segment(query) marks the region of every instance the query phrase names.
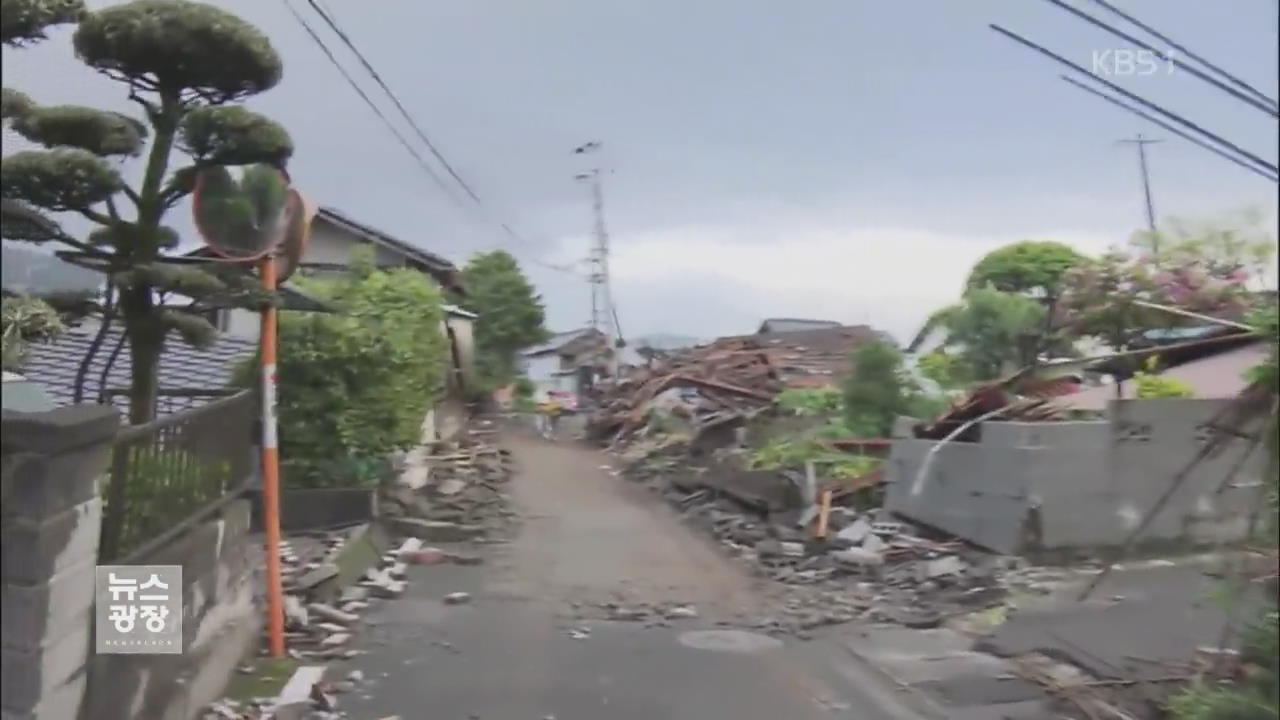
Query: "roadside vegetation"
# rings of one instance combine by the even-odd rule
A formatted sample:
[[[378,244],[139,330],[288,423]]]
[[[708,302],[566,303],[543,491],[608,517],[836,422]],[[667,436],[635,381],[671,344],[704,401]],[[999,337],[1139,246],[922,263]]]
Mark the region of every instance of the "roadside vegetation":
[[[302,278],[297,283],[308,292],[335,306],[337,313],[281,312],[278,342],[286,349],[278,358],[278,416],[283,478],[290,486],[345,486],[374,483],[390,472],[390,454],[419,444],[424,417],[443,392],[448,351],[444,333],[425,331],[443,323],[442,296],[436,285],[420,272],[404,269],[376,270],[369,254],[360,254],[347,273],[330,277]],[[237,373],[238,383],[249,387],[257,380],[258,358],[247,359]]]

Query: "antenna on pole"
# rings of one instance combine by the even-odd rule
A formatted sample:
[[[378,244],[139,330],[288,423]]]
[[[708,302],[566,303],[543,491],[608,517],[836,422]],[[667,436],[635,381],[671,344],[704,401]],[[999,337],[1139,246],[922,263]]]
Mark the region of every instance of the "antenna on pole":
[[[604,217],[604,202],[599,163],[593,163],[591,169],[574,176],[577,181],[590,183],[594,222],[592,246],[587,261],[590,268],[588,279],[591,286],[591,328],[602,332],[606,336],[610,357],[609,361],[611,374],[616,374],[617,365],[616,348],[620,339],[618,326],[610,288],[609,263],[609,239]],[[577,147],[573,152],[579,155],[592,155],[600,150],[601,142],[591,141]]]
[[[1135,145],[1138,151],[1139,162],[1144,194],[1146,212],[1149,230],[1154,252],[1158,252],[1159,241],[1157,236],[1155,214],[1150,184],[1149,172],[1145,148],[1149,144],[1161,143],[1163,140],[1145,138],[1141,133],[1137,133],[1134,138],[1122,139],[1117,142]]]

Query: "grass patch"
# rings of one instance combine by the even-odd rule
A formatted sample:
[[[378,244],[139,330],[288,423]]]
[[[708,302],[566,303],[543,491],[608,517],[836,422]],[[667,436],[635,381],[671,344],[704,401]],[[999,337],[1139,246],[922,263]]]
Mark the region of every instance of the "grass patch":
[[[229,683],[225,696],[240,702],[246,702],[255,698],[273,698],[277,696],[294,672],[301,665],[300,661],[288,657],[284,658],[261,658],[252,664],[254,671],[249,674],[236,673]]]

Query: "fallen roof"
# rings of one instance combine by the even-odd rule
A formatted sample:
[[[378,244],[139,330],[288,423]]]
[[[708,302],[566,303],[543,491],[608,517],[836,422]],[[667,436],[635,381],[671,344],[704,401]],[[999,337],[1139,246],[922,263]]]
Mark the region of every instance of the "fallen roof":
[[[1238,396],[1248,384],[1245,375],[1247,371],[1265,361],[1269,352],[1268,342],[1255,342],[1207,357],[1187,362],[1159,373],[1160,377],[1179,381],[1190,387],[1194,398],[1228,398]],[[1117,398],[1116,387],[1113,383],[1089,388],[1083,391],[1059,397],[1055,400],[1056,404],[1067,409],[1099,411],[1105,410],[1110,401]],[[1121,383],[1121,398],[1131,399],[1136,397],[1136,382]]]
[[[158,386],[162,389],[198,389],[221,390],[229,387],[237,361],[254,354],[257,342],[221,335],[208,349],[191,348],[174,333],[166,342],[160,361]],[[31,343],[20,372],[27,379],[41,385],[61,404],[72,404],[75,375],[98,329],[97,323],[86,323],[64,333],[49,343]],[[114,325],[108,332],[86,375],[84,402],[95,402],[103,390],[122,389],[130,387],[131,362],[127,342],[115,359],[104,383],[99,382],[102,371],[121,337],[121,329]],[[194,398],[193,405],[216,398],[212,396],[206,398]]]

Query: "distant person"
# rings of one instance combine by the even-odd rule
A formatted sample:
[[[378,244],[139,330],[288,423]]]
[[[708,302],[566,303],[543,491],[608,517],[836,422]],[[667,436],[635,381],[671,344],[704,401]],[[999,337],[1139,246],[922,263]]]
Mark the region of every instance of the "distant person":
[[[553,439],[557,428],[559,417],[563,410],[563,406],[555,392],[547,392],[542,398],[538,406],[538,423],[539,431],[543,438],[549,440]]]

